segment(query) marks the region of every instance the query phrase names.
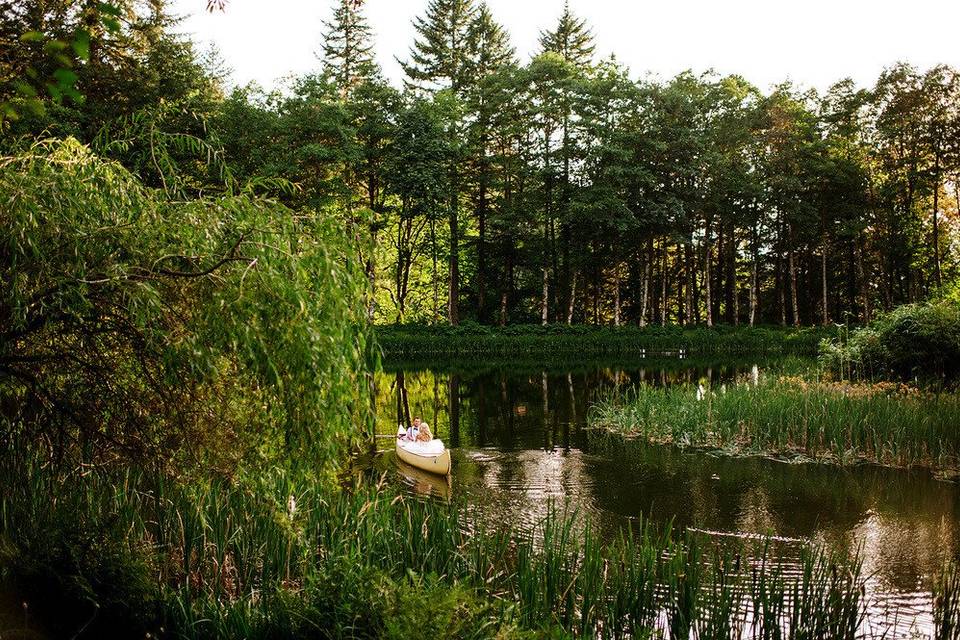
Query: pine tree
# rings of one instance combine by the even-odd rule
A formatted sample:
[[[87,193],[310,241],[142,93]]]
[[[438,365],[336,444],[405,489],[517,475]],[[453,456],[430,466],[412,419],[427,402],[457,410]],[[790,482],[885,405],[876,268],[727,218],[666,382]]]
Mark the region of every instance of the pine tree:
[[[466,92],[467,111],[473,115],[467,129],[468,145],[475,176],[474,210],[478,225],[476,286],[478,320],[484,321],[486,313],[486,289],[488,285],[487,244],[487,222],[490,207],[492,175],[491,144],[493,133],[494,110],[503,102],[496,94],[502,90],[502,84],[493,81],[492,75],[516,63],[515,49],[511,46],[508,33],[494,18],[485,2],[481,2],[468,31],[468,50],[470,54],[467,72],[471,82]]]
[[[561,119],[560,127],[561,143],[558,153],[562,164],[559,189],[559,218],[561,226],[560,239],[562,262],[558,288],[562,295],[572,300],[573,290],[570,263],[571,241],[569,218],[569,207],[571,196],[571,168],[576,152],[576,138],[570,133],[574,125],[576,99],[573,80],[586,74],[590,69],[595,48],[594,36],[584,20],[572,14],[566,2],[563,11],[554,30],[548,30],[541,33],[540,42],[543,54],[558,56],[567,68],[568,80],[560,84],[561,99],[560,103]]]
[[[459,94],[468,77],[469,63],[468,39],[471,25],[478,10],[472,0],[430,0],[425,16],[417,17],[413,23],[417,34],[408,62],[398,61],[409,79],[408,85],[419,88],[450,89]]]
[[[486,2],[481,2],[476,11],[475,17],[470,23],[467,33],[467,50],[468,54],[465,64],[465,70],[473,82],[478,82],[492,73],[507,65],[514,64],[516,60],[515,50],[510,41],[510,37],[506,30],[494,18]]]
[[[322,49],[325,71],[332,77],[341,97],[345,98],[360,84],[376,75],[377,66],[373,58],[372,31],[355,0],[340,0],[334,9],[332,20],[323,23],[326,30]]]
[[[539,40],[542,52],[552,51],[558,54],[567,62],[579,67],[586,67],[591,64],[595,48],[594,37],[592,32],[586,24],[585,20],[577,17],[570,11],[569,4],[565,3],[564,10],[554,30],[542,31]]]

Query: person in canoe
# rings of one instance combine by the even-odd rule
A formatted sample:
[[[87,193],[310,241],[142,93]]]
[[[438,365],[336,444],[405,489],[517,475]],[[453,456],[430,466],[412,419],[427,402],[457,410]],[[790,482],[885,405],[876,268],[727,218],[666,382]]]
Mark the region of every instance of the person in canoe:
[[[398,433],[398,438],[407,441],[422,441],[426,442],[433,438],[426,421],[424,423],[418,415],[413,420],[412,424],[407,428],[405,432],[401,429]],[[426,432],[425,439],[420,437],[423,430]]]
[[[415,439],[419,442],[430,442],[432,439],[432,434],[430,430],[429,425],[425,422],[420,422],[417,435]]]

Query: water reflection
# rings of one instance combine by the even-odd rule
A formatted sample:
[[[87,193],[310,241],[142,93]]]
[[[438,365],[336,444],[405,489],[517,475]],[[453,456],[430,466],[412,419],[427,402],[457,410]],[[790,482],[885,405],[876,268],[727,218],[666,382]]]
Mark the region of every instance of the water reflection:
[[[411,415],[422,415],[454,449],[453,490],[501,521],[532,524],[544,516],[551,502],[566,504],[589,516],[605,536],[616,536],[626,523],[641,518],[704,531],[718,539],[774,534],[783,542],[777,552],[789,557],[801,541],[813,541],[847,550],[861,550],[873,602],[870,624],[901,636],[930,626],[929,580],[949,557],[960,557],[960,533],[957,528],[960,491],[956,485],[936,481],[927,472],[894,470],[864,466],[843,469],[824,465],[792,464],[767,459],[718,457],[612,438],[586,428],[586,411],[597,394],[612,386],[689,384],[694,395],[697,382],[715,386],[757,378],[754,364],[645,362],[629,368],[604,365],[557,371],[522,367],[471,372],[464,366],[444,371],[402,369],[382,374],[378,386],[378,430],[388,434]],[[407,480],[406,485],[421,492],[428,482]],[[451,494],[430,486],[428,492],[445,497]]]

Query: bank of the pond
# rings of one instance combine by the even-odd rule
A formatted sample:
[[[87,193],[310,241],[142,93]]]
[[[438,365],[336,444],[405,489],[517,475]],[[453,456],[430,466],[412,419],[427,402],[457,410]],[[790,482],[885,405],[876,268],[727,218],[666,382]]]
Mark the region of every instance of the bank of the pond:
[[[709,449],[728,455],[770,455],[843,464],[864,462],[897,467],[927,467],[943,477],[956,478],[960,464],[960,395],[928,393],[903,384],[811,381],[798,377],[780,377],[773,379],[745,380],[711,389],[702,384],[660,388],[643,385],[626,391],[614,390],[601,397],[589,410],[588,424],[623,436],[641,438],[653,443]]]
[[[57,474],[34,465],[4,468],[0,496],[0,587],[24,605],[24,627],[43,625],[52,637],[142,635],[183,638],[412,637],[646,637],[652,629],[670,637],[731,637],[737,629],[747,638],[792,637],[860,638],[868,605],[860,563],[813,547],[801,550],[801,572],[786,571],[760,541],[755,547],[721,547],[692,535],[639,523],[613,540],[603,540],[555,508],[533,530],[487,529],[484,519],[465,507],[402,498],[370,488],[336,492],[274,472],[245,487],[218,481],[184,486],[132,473]],[[957,623],[956,580],[946,580],[934,599],[938,624],[946,629]]]
[[[376,339],[387,359],[413,359],[428,356],[471,356],[525,358],[545,356],[561,360],[588,356],[681,354],[720,355],[755,354],[792,354],[815,355],[821,340],[835,335],[834,329],[825,328],[735,327],[631,326],[613,327],[557,324],[545,325],[515,325],[499,327],[465,323],[457,326],[439,325],[380,325],[375,328]]]

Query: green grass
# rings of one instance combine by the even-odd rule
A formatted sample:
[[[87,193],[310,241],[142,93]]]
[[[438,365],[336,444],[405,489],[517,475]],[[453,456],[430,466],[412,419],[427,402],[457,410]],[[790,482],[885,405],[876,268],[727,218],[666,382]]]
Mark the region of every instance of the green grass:
[[[644,523],[604,541],[584,520],[555,507],[533,529],[491,528],[489,519],[464,507],[414,500],[371,488],[339,492],[274,471],[256,481],[237,484],[219,481],[184,486],[133,472],[57,473],[32,463],[6,461],[0,468],[0,579],[31,608],[33,619],[46,621],[55,636],[71,637],[81,629],[92,638],[122,631],[141,636],[148,632],[176,638],[375,637],[650,637],[654,631],[670,637],[726,637],[736,628],[749,638],[852,638],[866,611],[860,562],[810,547],[800,551],[799,572],[787,570],[765,546],[734,548]],[[950,625],[958,618],[955,608],[947,610]]]
[[[696,386],[658,388],[643,386],[627,391],[615,390],[598,400],[591,408],[588,421],[592,426],[630,437],[644,438],[649,442],[719,450],[731,454],[769,454],[809,458],[843,464],[865,462],[898,467],[923,466],[953,476],[960,465],[960,398],[957,394],[931,394],[889,383],[863,384],[807,382],[797,377],[777,380],[762,379],[757,386],[744,382],[709,391],[699,400]]]
[[[820,328],[788,329],[776,327],[712,327],[650,326],[641,328],[636,326],[612,327],[585,325],[517,325],[497,327],[466,323],[455,327],[444,325],[383,325],[375,328],[376,337],[386,359],[411,359],[440,356],[471,356],[525,358],[549,356],[558,359],[596,356],[672,354],[676,353],[716,355],[757,354],[780,354],[784,353],[814,355],[821,340],[833,336],[833,330]]]

